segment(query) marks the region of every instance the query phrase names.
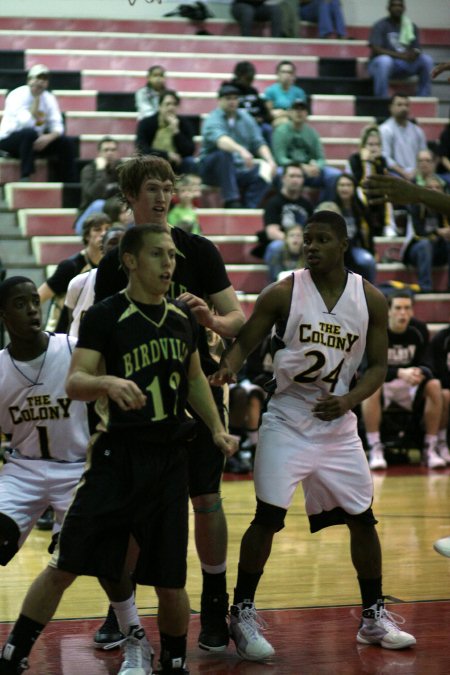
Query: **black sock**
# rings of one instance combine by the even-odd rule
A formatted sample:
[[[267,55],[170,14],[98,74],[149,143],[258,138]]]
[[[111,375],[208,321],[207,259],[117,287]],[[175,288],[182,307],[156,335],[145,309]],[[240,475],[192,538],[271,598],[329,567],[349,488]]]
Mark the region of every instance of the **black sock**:
[[[213,574],[209,573],[202,569],[203,581],[203,594],[216,597],[217,596],[226,594],[226,571],[217,574]]]
[[[162,667],[166,664],[172,664],[172,659],[182,659],[184,664],[186,658],[187,640],[187,635],[177,636],[173,636],[160,632],[161,651],[160,660]]]
[[[41,624],[29,618],[24,615],[20,614],[6,642],[7,645],[13,645],[15,648],[12,660],[14,663],[18,662],[29,655],[34,644],[44,628],[46,624]]]
[[[375,604],[378,600],[382,599],[382,578],[381,576],[378,578],[365,579],[358,577],[358,579],[362,600],[363,608],[365,609],[370,607]]]
[[[245,599],[253,602],[257,587],[263,572],[251,573],[244,571],[239,563],[238,570],[238,574],[237,583],[234,592],[234,599],[233,604],[242,603]]]

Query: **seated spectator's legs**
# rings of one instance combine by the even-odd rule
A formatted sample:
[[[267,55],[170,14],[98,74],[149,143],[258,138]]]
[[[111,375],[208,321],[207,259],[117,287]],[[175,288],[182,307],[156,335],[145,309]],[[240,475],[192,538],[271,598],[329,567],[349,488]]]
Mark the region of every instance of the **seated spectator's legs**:
[[[238,171],[236,175],[239,187],[242,197],[242,202],[246,208],[259,208],[260,205],[263,198],[271,186],[264,179],[259,176],[259,167],[258,165],[250,170]]]
[[[360,274],[368,281],[373,284],[375,283],[376,273],[376,262],[372,254],[366,249],[359,247],[355,247],[351,246],[350,255],[354,263],[352,266],[352,270]]]
[[[373,80],[373,92],[376,97],[387,98],[388,96],[388,87],[390,78],[394,68],[394,59],[387,55],[380,55],[371,60],[368,65],[368,71]]]
[[[180,166],[176,170],[176,174],[198,174],[198,162],[193,156],[189,156],[182,159]]]
[[[105,204],[106,199],[97,199],[90,204],[74,223],[73,228],[76,234],[81,235],[82,233],[82,227],[87,217],[94,213],[102,212]]]
[[[233,162],[232,154],[221,150],[216,150],[205,157],[201,162],[199,166],[199,173],[204,183],[208,185],[212,185],[220,187],[222,193],[222,197],[225,203],[231,201],[240,200],[240,194],[236,176],[236,171]]]
[[[323,38],[332,33],[336,33],[338,36],[342,37],[346,35],[346,28],[340,4],[340,0],[331,0],[327,2],[322,0],[319,4],[318,29],[319,33],[319,37]]]
[[[322,201],[332,201],[335,193],[335,184],[337,179],[341,174],[341,170],[328,166],[324,166],[319,176],[315,177],[305,177],[305,186],[310,187],[318,187],[322,188],[319,199]]]
[[[280,37],[282,32],[282,12],[280,4],[272,5],[264,5],[257,7],[242,3],[234,3],[231,7],[231,13],[240,26],[242,36],[252,36],[252,30],[254,21],[271,21],[271,37]]]
[[[300,17],[302,20],[314,23],[318,23],[319,17],[319,12],[321,0],[312,0],[305,5],[300,5],[299,10]]]
[[[284,240],[275,240],[270,242],[266,248],[264,255],[264,262],[268,267],[269,277],[271,282],[276,281],[278,277],[278,275],[282,270],[282,266],[280,263],[280,252],[284,246]]]
[[[432,275],[433,247],[432,242],[426,239],[425,239],[412,243],[405,256],[405,263],[414,265],[417,269],[418,283],[422,291],[426,291],[428,292],[432,290]]]
[[[54,180],[64,182],[75,182],[76,175],[75,164],[75,151],[73,141],[70,137],[62,135],[47,145],[45,149],[37,154],[38,156],[49,157],[55,168],[55,175]]]
[[[415,74],[418,76],[419,80],[417,91],[417,96],[431,96],[431,72],[434,66],[433,60],[431,56],[422,53],[411,65],[412,69],[411,74]]]
[[[33,144],[39,135],[34,129],[28,128],[13,133],[7,137],[0,140],[0,149],[9,153],[12,157],[20,159],[21,165],[21,178],[29,177],[34,171],[34,157]]]
[[[431,56],[424,54],[420,54],[416,60],[412,62],[407,62],[399,59],[395,59],[387,55],[381,55],[374,58],[368,65],[368,72],[373,77],[374,87],[374,95],[380,97],[388,98],[388,91],[389,79],[394,78],[398,78],[403,79],[416,74],[419,78],[419,83],[417,93],[420,96],[429,96],[431,91],[431,71],[434,65]]]

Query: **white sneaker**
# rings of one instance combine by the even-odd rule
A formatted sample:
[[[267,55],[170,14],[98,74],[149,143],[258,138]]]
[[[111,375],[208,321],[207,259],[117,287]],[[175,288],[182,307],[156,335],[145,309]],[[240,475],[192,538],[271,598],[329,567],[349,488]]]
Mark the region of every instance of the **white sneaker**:
[[[433,547],[435,551],[446,557],[450,557],[450,536],[448,537],[442,538],[434,542]]]
[[[362,644],[378,644],[382,647],[388,649],[402,649],[416,644],[416,639],[411,635],[399,629],[397,624],[403,624],[404,620],[402,616],[386,611],[382,599],[368,609],[363,610],[362,617],[362,624],[357,635],[357,641]]]
[[[275,651],[268,641],[259,632],[265,630],[266,625],[257,613],[253,603],[249,601],[245,601],[236,605],[232,605],[230,609],[230,635],[236,646],[237,652],[242,658],[253,661],[258,661],[266,659],[274,655]]]
[[[444,460],[447,465],[450,465],[450,453],[449,449],[445,440],[442,440],[438,441],[437,451],[440,457]]]
[[[124,658],[118,675],[152,675],[153,671],[152,666],[154,652],[146,637],[143,627],[134,627],[130,629],[130,633],[122,642],[121,647]]]
[[[369,468],[372,470],[379,470],[387,468],[387,463],[384,456],[384,449],[381,443],[373,446],[369,451]]]
[[[427,445],[424,450],[425,463],[427,467],[431,469],[442,468],[446,468],[446,462],[438,453],[436,447],[431,446],[427,447]]]

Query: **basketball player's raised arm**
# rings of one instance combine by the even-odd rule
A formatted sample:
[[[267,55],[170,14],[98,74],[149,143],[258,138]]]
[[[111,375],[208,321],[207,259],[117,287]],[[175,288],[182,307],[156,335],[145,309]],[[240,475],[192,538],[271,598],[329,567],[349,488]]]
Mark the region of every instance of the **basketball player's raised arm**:
[[[122,410],[141,409],[145,404],[147,398],[133,381],[102,373],[103,358],[100,352],[84,348],[76,348],[73,353],[70,367],[66,382],[66,390],[69,397],[75,400],[89,401],[96,400],[102,396],[106,396],[115,401]]]
[[[387,329],[387,301],[380,291],[367,282],[364,283],[369,313],[369,322],[366,341],[366,349],[367,367],[364,374],[353,389],[346,396],[350,404],[349,409],[353,408],[376,391],[385,381],[387,369],[388,338]]]
[[[265,288],[257,299],[254,310],[248,321],[244,324],[231,348],[225,351],[222,357],[219,370],[208,378],[212,385],[219,385],[236,380],[236,376],[248,355],[257,347],[268,334],[276,322],[288,316],[292,290],[292,277],[290,276]]]

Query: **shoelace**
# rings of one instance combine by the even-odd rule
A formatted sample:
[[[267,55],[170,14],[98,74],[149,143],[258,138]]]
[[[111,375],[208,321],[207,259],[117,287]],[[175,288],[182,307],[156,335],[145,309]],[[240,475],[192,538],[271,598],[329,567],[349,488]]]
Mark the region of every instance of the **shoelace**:
[[[382,621],[384,626],[388,625],[387,626],[397,632],[400,632],[400,628],[397,626],[405,624],[406,620],[400,615],[394,612],[390,612],[383,607],[375,612],[375,618]]]
[[[264,631],[267,629],[267,625],[265,621],[257,614],[256,610],[253,606],[252,608],[244,608],[240,610],[239,618],[248,625],[253,632],[256,633],[259,631]]]

